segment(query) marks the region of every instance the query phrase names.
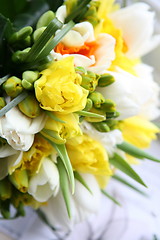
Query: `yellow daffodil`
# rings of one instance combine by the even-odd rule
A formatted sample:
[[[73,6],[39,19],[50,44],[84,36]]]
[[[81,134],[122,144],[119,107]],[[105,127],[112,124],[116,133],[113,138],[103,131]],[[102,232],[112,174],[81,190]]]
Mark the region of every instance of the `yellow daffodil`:
[[[78,114],[69,114],[65,115],[59,114],[53,114],[61,120],[63,121],[63,123],[61,122],[55,121],[54,119],[50,118],[47,119],[45,126],[41,133],[42,133],[42,135],[46,137],[52,141],[58,144],[62,144],[66,142],[67,139],[70,139],[82,134],[81,130],[79,126],[79,119]]]
[[[48,68],[41,72],[42,75],[40,79],[35,82],[35,91],[36,97],[40,104],[41,108],[51,111],[59,112],[63,114],[67,114],[81,110],[85,107],[88,93],[88,91],[80,86],[82,79],[80,75],[76,73],[74,68],[73,57],[68,57],[61,60],[52,63]]]
[[[52,153],[54,153],[54,150],[48,142],[43,138],[37,135],[36,134],[34,142],[32,146],[29,151],[23,153],[23,155],[21,169],[26,169],[31,175],[39,171],[39,169],[41,165],[43,159]]]
[[[156,133],[160,132],[159,128],[154,125],[154,124],[143,118],[136,116],[135,117],[129,118],[120,123],[119,125],[122,131],[123,136],[125,140],[126,141],[140,148],[148,148],[151,142],[151,141],[156,139]]]
[[[82,136],[75,138],[71,141],[67,143],[67,149],[73,168],[78,171],[85,173],[88,173],[96,175],[108,176],[112,174],[112,172],[109,166],[108,160],[108,156],[105,150],[101,144],[87,135],[82,135]]]

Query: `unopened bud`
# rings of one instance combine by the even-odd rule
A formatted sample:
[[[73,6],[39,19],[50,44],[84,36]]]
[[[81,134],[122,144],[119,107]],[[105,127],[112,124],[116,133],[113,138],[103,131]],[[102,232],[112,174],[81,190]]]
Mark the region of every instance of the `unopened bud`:
[[[98,82],[98,86],[100,87],[104,87],[108,86],[114,82],[115,80],[113,76],[109,74],[105,74],[101,75],[101,76]]]
[[[116,105],[112,100],[108,99],[106,99],[104,103],[101,105],[101,109],[107,112],[115,112],[116,110]]]
[[[39,104],[36,99],[33,95],[30,95],[27,97],[22,101],[18,104],[18,106],[21,112],[25,114],[27,116],[31,118],[35,118],[40,115],[41,111],[41,109],[39,105]]]
[[[27,38],[29,36],[30,36],[33,31],[32,27],[30,26],[26,26],[28,27],[25,27],[21,29],[17,32],[13,33],[9,40],[10,43],[14,43],[18,41],[20,41]]]
[[[10,217],[10,200],[8,199],[4,201],[1,201],[0,203],[1,209],[1,213],[2,215],[5,219],[9,219]]]
[[[16,97],[17,96],[21,93],[23,89],[21,79],[18,78],[14,76],[10,77],[3,85],[3,88],[8,96],[12,97]]]
[[[45,26],[49,26],[48,25],[55,17],[55,15],[53,11],[49,10],[50,11],[45,12],[39,19],[37,23],[36,29],[37,27],[37,29]]]
[[[6,179],[1,180],[0,183],[0,199],[3,200],[10,199],[12,193],[11,188],[11,183],[7,180],[9,179],[4,178]]]
[[[88,111],[92,108],[93,104],[92,100],[89,98],[87,98],[87,100],[85,108],[82,110],[87,111]]]
[[[24,62],[23,61],[24,59],[26,55],[27,55],[31,48],[27,48],[22,51],[19,50],[13,53],[12,57],[12,61],[18,63]]]
[[[34,31],[33,36],[34,41],[37,41],[38,39],[44,31],[46,28],[47,27],[40,27],[42,28],[38,28],[38,29]]]
[[[0,109],[2,109],[6,104],[6,103],[3,97],[0,97]]]
[[[25,89],[29,90],[33,89],[34,82],[38,79],[39,75],[39,72],[37,71],[25,71],[24,73],[23,71],[22,78],[22,85]]]
[[[112,130],[116,128],[117,128],[118,120],[112,120],[114,119],[110,120],[106,120],[106,122],[110,129]]]
[[[91,92],[93,92],[96,88],[98,84],[99,75],[94,73],[90,71],[87,71],[87,73],[81,75],[82,77],[82,81],[81,86],[83,87]]]
[[[92,101],[95,108],[100,108],[101,106],[105,101],[105,99],[101,93],[94,91],[96,92],[91,93],[89,96],[89,97]]]
[[[97,130],[100,132],[109,132],[110,130],[110,129],[106,122],[96,122],[91,124],[95,127],[96,131]]]
[[[116,118],[120,115],[119,112],[115,111],[116,112],[106,112],[106,119],[115,118]]]
[[[9,176],[9,179],[11,182],[19,191],[24,193],[27,192],[28,188],[28,178],[27,171],[25,170],[16,169],[12,174],[12,175]]]

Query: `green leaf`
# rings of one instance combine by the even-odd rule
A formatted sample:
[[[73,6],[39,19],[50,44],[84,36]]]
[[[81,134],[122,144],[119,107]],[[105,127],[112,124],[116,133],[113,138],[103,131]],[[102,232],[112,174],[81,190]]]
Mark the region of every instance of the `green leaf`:
[[[111,200],[116,204],[119,206],[121,206],[121,205],[115,198],[108,194],[105,190],[101,189],[101,191],[105,196]]]
[[[160,162],[160,160],[152,156],[146,152],[131,144],[126,142],[121,143],[123,144],[117,145],[118,148],[127,153],[130,154],[130,155],[140,159],[145,159],[145,158],[156,162]]]
[[[2,85],[6,80],[7,82],[7,80],[9,77],[9,75],[7,75],[1,78],[0,79],[0,85]]]
[[[44,0],[33,0],[31,1],[26,1],[27,3],[24,9],[21,9],[19,12],[19,14],[16,14],[14,18],[14,25],[16,29],[17,30],[18,30],[26,26],[30,26],[35,27],[36,24],[41,15],[48,10],[49,10],[49,6],[47,2]],[[19,2],[23,1],[21,0],[16,0],[18,3],[19,6]]]
[[[92,192],[87,184],[80,174],[78,172],[74,171],[74,175],[75,179],[79,181],[92,195]]]
[[[60,119],[55,115],[54,114],[53,112],[45,111],[44,110],[45,114],[46,114],[52,119],[59,122],[63,123],[67,123],[66,122]]]
[[[82,116],[91,117],[99,118],[103,120],[105,120],[105,116],[98,114],[90,112],[84,111],[76,111],[78,112],[74,112]]]
[[[136,187],[133,185],[129,183],[124,179],[121,177],[117,175],[113,175],[112,178],[120,182],[129,187],[135,191],[139,193],[144,196],[148,197],[148,195],[144,192],[140,190]]]
[[[140,177],[131,167],[122,157],[115,153],[113,157],[109,159],[110,163],[123,172],[139,183],[146,187],[147,187]]]
[[[65,143],[65,140],[63,138],[62,139],[58,133],[52,130],[47,129],[43,129],[41,132],[43,136],[43,132],[45,136],[46,135],[50,136],[50,137],[61,141],[61,143]]]
[[[7,40],[13,32],[12,24],[11,24],[10,20],[6,18],[2,15],[0,13],[0,76],[2,76],[8,73],[8,66],[10,66],[9,56],[10,54],[9,49],[7,45]]]
[[[60,159],[62,158],[58,158],[57,165],[59,171],[60,181],[60,185],[64,199],[66,205],[67,211],[69,218],[71,218],[71,212],[70,208],[71,210],[70,201],[70,192],[69,187],[68,178],[67,174],[66,169],[62,160]]]
[[[59,155],[62,160],[67,172],[68,176],[71,186],[72,194],[74,194],[75,188],[74,174],[73,171],[71,163],[67,152],[66,148],[64,144],[57,144],[48,139],[42,135],[51,145],[55,148]]]
[[[51,51],[61,40],[67,33],[67,32],[71,30],[75,24],[73,21],[71,21],[62,29],[61,30],[46,46],[39,55],[36,60],[40,60],[47,56]]]
[[[73,20],[73,22],[76,18],[79,19],[79,14],[81,17],[82,18],[81,12],[83,12],[83,16],[87,11],[88,9],[86,8],[87,4],[91,2],[91,0],[84,0],[80,2],[81,3],[77,5],[73,10],[67,17],[65,20],[65,22],[70,22],[68,21]],[[85,9],[85,11],[82,10]]]
[[[38,57],[40,53],[43,49],[47,43],[53,36],[56,31],[61,28],[63,24],[56,18],[52,20],[45,30],[34,44],[31,49],[26,56],[24,60],[26,62],[34,62],[37,57],[38,59]]]
[[[10,110],[17,105],[28,96],[28,93],[27,92],[23,92],[20,94],[10,102],[4,107],[0,110],[0,117],[2,117],[4,115]]]

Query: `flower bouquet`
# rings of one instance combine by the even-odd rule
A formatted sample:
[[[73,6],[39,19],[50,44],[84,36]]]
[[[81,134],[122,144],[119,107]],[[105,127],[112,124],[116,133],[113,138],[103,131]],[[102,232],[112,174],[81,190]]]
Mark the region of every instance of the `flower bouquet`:
[[[28,1],[24,0],[2,8],[0,19],[1,30],[0,35],[0,94],[0,208],[2,218],[11,219],[25,215],[25,206],[32,206],[39,214],[52,228],[63,227],[70,229],[77,223],[89,217],[92,213],[96,213],[100,206],[100,200],[102,193],[116,203],[116,199],[109,195],[106,187],[112,177],[128,185],[117,173],[118,169],[142,185],[146,186],[140,176],[133,170],[132,165],[142,159],[160,162],[160,160],[150,155],[144,151],[159,132],[159,128],[151,122],[159,116],[159,87],[153,79],[151,67],[142,63],[141,57],[160,43],[160,36],[153,35],[154,27],[154,14],[146,3],[137,3],[123,8],[112,0],[97,0],[35,1]]]

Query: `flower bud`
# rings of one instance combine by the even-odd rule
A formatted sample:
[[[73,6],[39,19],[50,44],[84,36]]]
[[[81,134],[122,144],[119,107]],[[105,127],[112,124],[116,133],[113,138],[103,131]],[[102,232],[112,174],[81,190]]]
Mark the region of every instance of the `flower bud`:
[[[1,211],[1,215],[2,213],[3,218],[8,219],[10,218],[10,200],[8,199],[4,201],[0,201],[0,205],[1,209],[0,208]]]
[[[99,75],[94,73],[95,72],[87,71],[87,73],[81,75],[82,77],[82,81],[81,86],[83,87],[91,92],[93,92],[96,88],[96,87],[98,84]]]
[[[116,110],[116,105],[112,100],[108,99],[106,99],[104,103],[101,105],[101,109],[106,111],[107,112],[115,112]]]
[[[0,199],[3,200],[10,199],[12,193],[11,189],[11,185],[7,178],[6,178],[0,181]]]
[[[101,106],[105,101],[105,99],[101,93],[95,91],[89,95],[89,97],[92,101],[95,108],[100,108]]]
[[[89,9],[88,10],[84,16],[84,20],[89,22],[95,27],[100,21],[99,17],[98,19],[98,15],[97,13],[100,3],[99,1],[91,1],[89,5]]]
[[[37,41],[38,39],[44,31],[46,28],[47,27],[40,27],[42,28],[38,28],[38,29],[34,31],[33,36],[34,41]]]
[[[120,113],[116,111],[114,112],[106,112],[106,119],[115,118],[119,117]]]
[[[23,89],[21,79],[18,78],[14,76],[11,77],[3,84],[3,88],[6,92],[8,96],[12,97],[16,97],[17,96],[21,93]]]
[[[5,101],[3,97],[0,97],[0,109],[1,109],[6,105]]]
[[[92,100],[89,98],[87,98],[87,100],[85,108],[82,110],[87,111],[88,111],[92,108],[93,104]]]
[[[21,112],[25,114],[27,116],[31,118],[35,118],[39,116],[41,112],[41,108],[40,108],[39,104],[36,99],[33,95],[30,95],[27,97],[22,101],[18,104],[18,106]]]
[[[25,39],[29,36],[30,36],[33,30],[31,26],[26,26],[28,27],[25,27],[19,30],[19,31],[12,34],[9,40],[10,43],[14,43],[18,41],[24,40]]]
[[[100,132],[109,132],[110,130],[110,129],[106,122],[96,122],[91,124],[95,127],[96,131],[97,130]]]
[[[17,63],[21,63],[30,50],[32,48],[29,47],[27,48],[22,51],[19,50],[13,53],[12,57],[12,61]]]
[[[55,17],[55,15],[53,11],[49,10],[50,11],[45,12],[39,19],[36,26],[37,29],[48,25]]]
[[[118,120],[112,120],[114,119],[110,120],[106,120],[107,125],[109,126],[110,130],[115,130],[113,129],[117,128]]]
[[[33,89],[34,85],[32,84],[38,79],[39,75],[39,72],[37,71],[25,71],[24,73],[23,71],[22,78],[22,85],[25,89],[29,90]]]
[[[101,75],[101,76],[98,82],[98,86],[100,87],[104,87],[108,86],[114,82],[115,80],[113,76],[109,74],[105,74]]]
[[[26,170],[20,170],[19,169],[15,170],[12,174],[12,175],[9,176],[9,179],[11,182],[19,191],[24,193],[27,192],[28,188],[28,175]]]

